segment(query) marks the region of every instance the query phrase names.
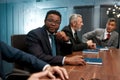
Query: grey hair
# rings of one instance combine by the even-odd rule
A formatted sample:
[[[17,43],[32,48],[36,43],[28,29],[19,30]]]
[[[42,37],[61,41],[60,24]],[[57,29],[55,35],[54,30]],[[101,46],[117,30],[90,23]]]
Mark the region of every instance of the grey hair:
[[[80,17],[82,18],[82,15],[78,14],[73,14],[70,16],[69,23],[75,22],[73,21],[77,21],[77,18]]]

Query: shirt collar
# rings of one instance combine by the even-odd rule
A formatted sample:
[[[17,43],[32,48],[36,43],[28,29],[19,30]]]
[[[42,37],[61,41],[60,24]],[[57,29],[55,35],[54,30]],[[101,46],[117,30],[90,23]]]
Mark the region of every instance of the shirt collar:
[[[72,33],[74,36],[75,31],[71,26]]]
[[[112,33],[108,33],[106,27],[105,29],[105,34],[110,34]]]
[[[48,35],[55,35],[55,33],[51,34],[48,30],[46,30]]]

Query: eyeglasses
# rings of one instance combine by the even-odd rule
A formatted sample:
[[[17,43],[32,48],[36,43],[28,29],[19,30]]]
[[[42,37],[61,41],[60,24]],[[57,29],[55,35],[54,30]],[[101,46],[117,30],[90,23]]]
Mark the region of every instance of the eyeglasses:
[[[51,19],[49,19],[45,20],[51,23],[55,23],[54,24],[60,25],[61,22],[59,21],[55,21]]]

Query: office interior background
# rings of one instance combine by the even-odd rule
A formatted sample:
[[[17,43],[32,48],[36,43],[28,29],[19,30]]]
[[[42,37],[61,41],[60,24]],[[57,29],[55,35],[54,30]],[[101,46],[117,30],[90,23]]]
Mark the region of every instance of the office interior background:
[[[120,0],[0,0],[0,40],[3,41],[8,44],[11,45],[11,35],[16,34],[26,34],[31,30],[38,27],[42,27],[44,23],[44,19],[47,11],[50,10],[58,10],[62,15],[62,20],[59,31],[60,30],[66,25],[68,25],[69,20],[69,16],[74,13],[77,13],[82,15],[84,24],[82,29],[79,33],[79,37],[81,38],[81,35],[85,33],[86,32],[93,30],[97,28],[105,28],[106,22],[109,17],[115,17],[117,20],[117,29],[116,31],[120,33]],[[11,71],[9,70],[12,70],[13,65],[9,63],[5,62],[4,62],[7,67],[5,67],[4,72],[7,73]]]

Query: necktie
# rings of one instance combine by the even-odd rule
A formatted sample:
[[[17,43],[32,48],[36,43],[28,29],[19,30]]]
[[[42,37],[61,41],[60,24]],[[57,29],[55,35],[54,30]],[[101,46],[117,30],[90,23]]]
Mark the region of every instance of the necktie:
[[[107,39],[111,38],[110,37],[110,33],[107,34]]]
[[[75,40],[77,40],[77,32],[75,32],[74,35]]]
[[[51,34],[50,36],[51,40],[52,54],[54,56],[56,56],[56,47],[55,42],[54,35]]]

